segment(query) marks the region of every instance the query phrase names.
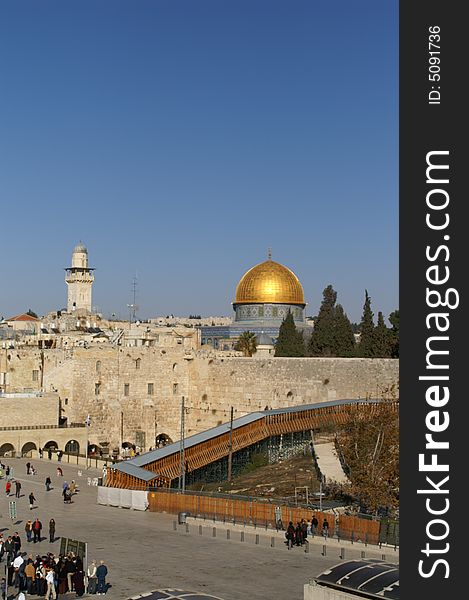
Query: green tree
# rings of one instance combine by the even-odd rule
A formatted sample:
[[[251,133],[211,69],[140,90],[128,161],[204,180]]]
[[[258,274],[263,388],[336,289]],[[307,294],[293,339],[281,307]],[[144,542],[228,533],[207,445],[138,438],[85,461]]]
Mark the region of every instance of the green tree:
[[[399,310],[394,310],[389,316],[389,320],[392,326],[390,333],[391,358],[399,358],[399,324]]]
[[[335,356],[342,357],[349,357],[354,354],[355,346],[355,339],[352,326],[342,306],[339,304],[335,307],[334,316],[334,350]]]
[[[373,313],[371,309],[371,300],[368,294],[367,290],[365,290],[365,301],[363,309],[363,313],[360,325],[360,341],[358,347],[358,355],[361,357],[374,357],[374,330]]]
[[[374,333],[373,354],[375,357],[386,358],[391,358],[391,334],[390,330],[386,327],[383,316],[382,312],[378,312],[377,326],[375,328]]]
[[[312,356],[334,356],[334,350],[333,333],[334,311],[337,294],[334,290],[331,284],[323,290],[323,298],[317,318],[314,323],[314,327],[309,344],[309,354]]]
[[[347,357],[353,355],[355,346],[355,341],[351,324],[343,308],[340,304],[336,305],[337,295],[332,286],[330,285],[323,290],[323,299],[318,316],[314,323],[314,329],[310,341],[308,349],[310,356],[334,356]]]
[[[242,351],[246,357],[251,357],[257,350],[256,334],[249,331],[244,331],[240,336],[234,347],[238,351]]]
[[[305,357],[305,349],[303,336],[301,332],[296,328],[293,317],[290,311],[283,321],[279,329],[279,335],[275,347],[275,357]]]

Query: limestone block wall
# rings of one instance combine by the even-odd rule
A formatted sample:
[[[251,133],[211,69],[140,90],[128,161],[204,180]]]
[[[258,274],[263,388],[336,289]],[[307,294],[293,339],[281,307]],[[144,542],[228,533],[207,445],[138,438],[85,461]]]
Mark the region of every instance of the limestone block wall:
[[[72,423],[83,422],[89,413],[91,419],[90,442],[99,444],[108,441],[113,448],[126,441],[146,448],[153,446],[156,434],[165,433],[175,440],[179,435],[180,402],[182,396],[188,394],[187,369],[183,347],[162,349],[157,347],[107,347],[96,348],[74,348],[66,358],[61,351],[50,351],[49,360],[45,361],[44,383],[46,387],[57,389],[62,400],[63,414]]]
[[[0,352],[0,372],[5,374],[1,379],[6,382],[3,387],[3,391],[19,393],[24,392],[41,391],[42,369],[41,351],[37,348],[19,349],[12,348],[10,349],[2,349]]]
[[[34,397],[16,396],[7,394],[7,396],[0,396],[0,427],[21,427],[46,426],[57,426],[59,422],[59,401],[57,395],[49,394]]]
[[[375,397],[393,385],[397,387],[399,376],[399,361],[386,359],[266,358],[247,358],[220,353],[191,350],[176,341],[172,346],[115,347],[108,344],[90,348],[14,349],[0,352],[0,370],[7,373],[7,392],[44,389],[59,394],[62,416],[67,417],[68,424],[81,423],[90,415],[89,441],[96,444],[108,443],[111,451],[126,441],[147,449],[155,444],[155,436],[164,433],[174,441],[180,438],[181,397],[186,397],[186,436],[191,435],[229,420],[231,405],[236,417],[253,411],[320,402],[335,399]]]
[[[399,373],[399,361],[389,359],[296,358],[260,358],[224,357],[220,358],[197,358],[190,362],[189,392],[190,414],[188,425],[198,430],[207,428],[229,420],[231,406],[233,406],[235,417],[252,411],[263,410],[267,406],[272,409],[303,404],[322,402],[337,399],[380,397],[385,389],[398,385]]]

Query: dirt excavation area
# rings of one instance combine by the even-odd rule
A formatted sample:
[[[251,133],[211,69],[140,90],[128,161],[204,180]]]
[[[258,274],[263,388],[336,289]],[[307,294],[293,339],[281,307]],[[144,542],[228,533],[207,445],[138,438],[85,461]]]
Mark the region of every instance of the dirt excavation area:
[[[260,497],[264,496],[294,500],[296,487],[296,499],[300,502],[310,501],[314,502],[317,498],[314,494],[318,493],[320,486],[312,456],[308,452],[306,456],[302,453],[277,463],[260,466],[252,465],[251,470],[245,472],[234,478],[231,484],[226,482],[206,484],[196,486],[200,490],[226,492],[235,494]]]

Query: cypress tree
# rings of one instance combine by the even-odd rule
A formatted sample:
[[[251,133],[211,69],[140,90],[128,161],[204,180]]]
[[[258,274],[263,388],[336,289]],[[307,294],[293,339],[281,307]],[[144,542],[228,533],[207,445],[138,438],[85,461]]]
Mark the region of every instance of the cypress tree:
[[[317,319],[314,324],[314,328],[309,345],[309,352],[311,356],[333,356],[335,344],[334,341],[334,311],[337,295],[331,284],[323,290],[323,298]]]
[[[360,325],[360,342],[358,348],[358,355],[361,357],[374,357],[374,329],[373,314],[371,310],[371,300],[368,294],[367,290],[365,290],[365,301],[363,309],[363,313]]]
[[[383,316],[382,312],[378,312],[377,326],[374,331],[374,340],[373,349],[375,357],[386,358],[391,358],[391,347],[390,330],[386,327]]]
[[[389,316],[389,320],[392,326],[390,333],[391,357],[394,358],[399,358],[399,310],[394,310]]]
[[[335,307],[334,314],[334,355],[340,357],[349,357],[354,354],[355,344],[355,339],[350,321],[344,311],[342,306],[339,304]]]
[[[305,355],[304,341],[302,333],[296,329],[293,316],[289,310],[288,314],[283,321],[279,329],[279,334],[275,348],[275,357],[304,357]]]

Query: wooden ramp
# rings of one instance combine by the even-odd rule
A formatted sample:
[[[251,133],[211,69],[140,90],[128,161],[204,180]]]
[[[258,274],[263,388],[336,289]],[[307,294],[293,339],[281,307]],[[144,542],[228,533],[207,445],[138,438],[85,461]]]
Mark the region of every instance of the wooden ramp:
[[[371,415],[382,400],[354,400],[340,400],[252,413],[233,420],[232,427],[229,422],[189,437],[184,442],[185,473],[189,473],[227,457],[230,452],[230,436],[232,439],[232,454],[268,438],[284,434],[317,429],[327,424],[338,426],[346,422],[354,411],[365,411]],[[129,460],[118,463],[108,469],[106,477],[106,486],[133,489],[147,489],[151,487],[170,487],[172,481],[179,477],[181,468],[180,459],[181,445],[179,441],[161,448],[144,454]],[[393,406],[398,410],[398,401],[392,401]]]

